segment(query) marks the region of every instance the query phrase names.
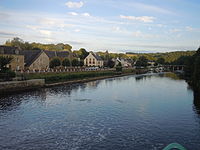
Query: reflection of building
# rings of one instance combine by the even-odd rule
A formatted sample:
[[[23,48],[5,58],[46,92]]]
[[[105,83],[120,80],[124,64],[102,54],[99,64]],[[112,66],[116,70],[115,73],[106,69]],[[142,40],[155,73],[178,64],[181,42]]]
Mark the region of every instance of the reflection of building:
[[[92,52],[90,52],[88,56],[84,59],[84,65],[87,66],[94,66],[103,67],[103,62],[102,58],[98,55]]]
[[[23,56],[24,54],[25,62],[25,68],[31,70],[44,70],[49,68],[49,58],[43,50],[21,50],[20,52]]]
[[[20,55],[20,50],[16,47],[4,46],[0,46],[0,56],[11,57],[12,59],[11,63],[7,65],[9,66],[6,67],[8,67],[12,70],[14,71],[19,70],[23,70],[24,68],[24,57],[21,53]]]

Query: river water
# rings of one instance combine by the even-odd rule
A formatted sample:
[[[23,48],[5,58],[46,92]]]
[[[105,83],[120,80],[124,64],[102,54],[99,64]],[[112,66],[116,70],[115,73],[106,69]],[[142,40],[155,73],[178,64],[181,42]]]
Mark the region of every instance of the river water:
[[[135,75],[115,78],[95,81],[81,84],[74,84],[70,86],[61,86],[7,96],[0,99],[0,150],[82,150],[97,150],[101,149],[112,150],[160,150],[170,143],[175,142],[180,143],[189,150],[200,150],[200,101],[197,94],[192,91],[184,80],[181,80],[173,74],[159,74],[140,76]]]

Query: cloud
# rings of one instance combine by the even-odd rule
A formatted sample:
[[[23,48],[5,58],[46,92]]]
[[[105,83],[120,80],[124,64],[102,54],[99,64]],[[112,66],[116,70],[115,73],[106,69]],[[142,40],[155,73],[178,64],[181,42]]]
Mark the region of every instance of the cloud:
[[[175,29],[177,28],[173,29],[168,30],[170,31],[168,32],[173,33],[181,32],[181,29]]]
[[[157,18],[150,16],[142,16],[138,17],[132,16],[128,16],[120,15],[120,18],[123,19],[132,20],[137,21],[141,21],[146,23],[153,22],[155,22],[153,21]]]
[[[85,4],[81,1],[79,2],[75,2],[69,1],[64,4],[69,8],[80,8]]]
[[[76,29],[73,31],[77,32],[80,32],[80,29]]]
[[[75,16],[80,15],[78,13],[74,12],[70,12],[67,14],[73,15],[71,16]]]
[[[82,16],[88,17],[92,16],[88,13],[82,13]]]
[[[47,36],[51,36],[52,32],[47,30],[39,30],[40,33]]]
[[[17,34],[9,32],[0,31],[0,36],[16,36]]]

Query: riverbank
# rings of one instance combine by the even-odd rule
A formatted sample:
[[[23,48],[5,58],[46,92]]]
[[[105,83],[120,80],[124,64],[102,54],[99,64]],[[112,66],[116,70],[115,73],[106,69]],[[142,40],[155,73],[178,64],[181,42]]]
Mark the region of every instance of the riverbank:
[[[15,81],[5,82],[1,82],[0,95],[5,95],[14,93],[19,92],[21,92],[29,90],[34,90],[40,88],[51,87],[55,86],[71,84],[88,82],[92,81],[105,79],[108,78],[112,78],[130,75],[138,74],[142,74],[146,72],[146,70],[144,70],[126,69],[121,72],[111,71],[103,71],[83,72],[63,73],[53,73],[55,74],[50,73],[32,74],[25,75],[27,80],[23,81]],[[41,79],[42,83],[37,85],[37,82],[33,82],[36,81],[40,81]]]

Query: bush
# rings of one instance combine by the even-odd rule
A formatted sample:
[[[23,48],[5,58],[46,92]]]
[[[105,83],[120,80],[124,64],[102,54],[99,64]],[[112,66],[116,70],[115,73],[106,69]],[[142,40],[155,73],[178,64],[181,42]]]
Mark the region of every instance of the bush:
[[[15,77],[16,77],[16,76],[15,72],[14,72],[9,69],[5,69],[7,70],[0,71],[0,79],[2,79],[6,81],[10,80]]]

